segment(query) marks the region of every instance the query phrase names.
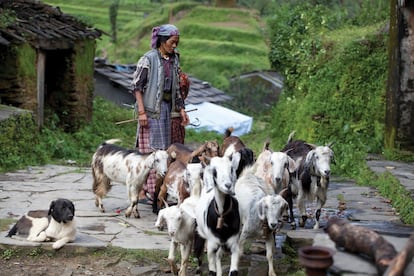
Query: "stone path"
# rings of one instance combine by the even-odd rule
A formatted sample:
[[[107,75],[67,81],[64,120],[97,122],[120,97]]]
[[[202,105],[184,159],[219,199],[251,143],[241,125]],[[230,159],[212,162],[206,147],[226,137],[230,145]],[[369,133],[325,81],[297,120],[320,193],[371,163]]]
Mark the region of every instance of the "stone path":
[[[90,168],[81,168],[73,166],[46,165],[8,173],[0,174],[0,219],[12,218],[16,219],[29,210],[42,209],[48,209],[50,202],[54,199],[61,197],[67,198],[75,202],[78,234],[75,242],[64,246],[80,251],[92,248],[103,248],[109,245],[119,247],[131,249],[160,249],[169,250],[169,239],[166,232],[161,232],[155,227],[156,215],[152,213],[151,206],[139,204],[139,208],[141,215],[140,219],[131,218],[127,219],[123,213],[128,205],[125,186],[116,183],[103,202],[107,213],[100,213],[94,204],[94,196],[91,190],[92,178]],[[374,188],[357,186],[353,182],[332,178],[328,195],[329,199],[323,211],[321,219],[321,228],[329,217],[334,215],[346,218],[356,224],[368,227],[377,231],[392,242],[398,250],[403,247],[409,235],[414,232],[414,228],[404,225],[388,201],[380,196]],[[306,244],[324,245],[334,248],[334,245],[322,229],[316,231],[312,229],[314,220],[310,219],[305,229],[290,230],[289,225],[285,225],[280,235],[284,235],[298,248]],[[334,264],[331,270],[368,275],[376,275],[375,266],[360,257],[335,250]],[[375,173],[387,170],[394,174],[409,191],[414,191],[414,165],[402,163],[377,160],[370,160],[368,163]],[[1,232],[0,237],[0,249],[9,246],[39,246],[39,244],[28,242],[21,238],[5,238],[6,232]],[[414,275],[414,261],[409,266],[409,275]],[[309,205],[309,214],[313,213],[313,205]],[[51,243],[43,243],[43,247],[51,247]]]

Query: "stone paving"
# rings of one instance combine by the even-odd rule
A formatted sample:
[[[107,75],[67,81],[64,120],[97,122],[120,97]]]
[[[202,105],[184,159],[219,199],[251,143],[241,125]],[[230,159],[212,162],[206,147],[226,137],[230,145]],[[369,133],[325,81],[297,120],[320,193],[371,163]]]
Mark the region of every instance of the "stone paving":
[[[76,241],[65,246],[80,251],[90,248],[103,248],[110,245],[130,249],[160,249],[169,250],[169,239],[166,232],[161,232],[155,227],[156,215],[152,213],[151,206],[139,204],[141,219],[125,218],[124,211],[128,205],[125,185],[115,184],[103,202],[107,212],[102,214],[94,204],[94,196],[91,189],[92,185],[92,177],[90,168],[81,168],[74,166],[47,165],[39,167],[32,167],[25,170],[0,174],[0,219],[12,218],[17,219],[29,210],[48,209],[50,202],[54,199],[61,197],[68,198],[74,202],[76,209],[76,218],[78,233]],[[388,200],[381,197],[374,188],[357,186],[351,181],[332,178],[328,194],[328,199],[321,217],[321,229],[332,214],[345,218],[356,224],[368,227],[377,231],[393,243],[398,251],[403,247],[409,235],[414,232],[414,228],[403,224]],[[313,220],[309,219],[305,229],[290,230],[287,223],[280,233],[286,236],[296,248],[306,244],[322,245],[335,248],[333,243],[322,229],[312,230]],[[376,275],[375,266],[358,256],[335,250],[334,264],[330,269],[343,274]],[[414,165],[402,163],[377,160],[369,160],[368,165],[376,172],[382,172],[388,170],[398,178],[408,191],[414,191]],[[0,248],[11,246],[39,246],[39,244],[25,241],[22,237],[12,238],[6,238],[7,231],[0,233]],[[409,275],[414,275],[414,261],[408,266]],[[308,209],[310,216],[314,211],[314,205],[310,204]],[[42,247],[51,247],[51,243],[43,243]]]

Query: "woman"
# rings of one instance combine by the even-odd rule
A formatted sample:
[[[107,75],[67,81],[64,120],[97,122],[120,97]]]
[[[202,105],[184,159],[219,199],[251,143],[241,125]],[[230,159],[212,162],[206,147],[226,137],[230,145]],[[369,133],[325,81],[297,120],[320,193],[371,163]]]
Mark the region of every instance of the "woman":
[[[181,117],[183,127],[190,121],[185,111],[184,101],[181,96],[179,84],[179,58],[175,50],[178,45],[180,33],[176,26],[169,24],[158,26],[152,29],[151,50],[144,54],[138,61],[136,70],[133,77],[132,86],[135,97],[138,110],[138,121],[136,147],[141,153],[148,153],[158,149],[167,149],[171,143],[171,117],[177,114]],[[151,172],[143,189],[153,197],[155,191],[156,179],[155,173]],[[145,193],[143,190],[140,194],[140,199],[144,199]]]

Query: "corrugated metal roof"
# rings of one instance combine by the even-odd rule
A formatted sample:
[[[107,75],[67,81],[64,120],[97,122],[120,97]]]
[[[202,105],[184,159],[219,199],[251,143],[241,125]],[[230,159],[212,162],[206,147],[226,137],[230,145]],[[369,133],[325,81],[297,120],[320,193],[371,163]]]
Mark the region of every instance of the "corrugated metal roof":
[[[50,6],[39,1],[29,0],[0,0],[0,13],[2,17],[2,25],[0,28],[0,44],[7,45],[14,43],[28,43],[37,48],[52,50],[55,49],[65,49],[73,47],[74,41],[81,40],[98,38],[102,35],[102,31],[89,26],[72,16],[62,13],[59,8]]]
[[[200,80],[189,75],[189,78],[191,82],[190,87],[189,93],[187,99],[185,100],[186,104],[199,104],[205,102],[217,103],[221,103],[226,101],[231,100],[231,97],[224,92],[218,89],[213,87],[207,82]],[[133,73],[135,70],[135,65],[119,65],[102,63],[96,62],[95,71],[100,74],[105,76],[112,82],[122,87],[128,91],[132,90],[131,89],[131,84],[133,77]]]

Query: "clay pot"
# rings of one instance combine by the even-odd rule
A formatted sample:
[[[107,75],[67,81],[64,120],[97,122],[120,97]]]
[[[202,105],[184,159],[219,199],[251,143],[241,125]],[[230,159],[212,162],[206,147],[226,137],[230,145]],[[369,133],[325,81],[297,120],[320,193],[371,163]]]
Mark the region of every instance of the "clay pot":
[[[326,276],[328,268],[333,264],[333,259],[334,251],[330,248],[319,246],[307,246],[299,248],[299,260],[300,264],[304,267],[308,276]]]

